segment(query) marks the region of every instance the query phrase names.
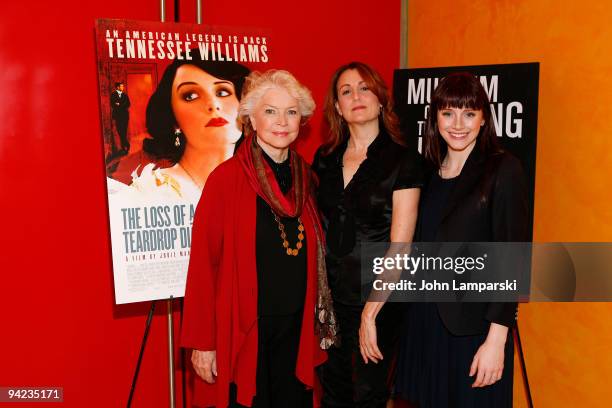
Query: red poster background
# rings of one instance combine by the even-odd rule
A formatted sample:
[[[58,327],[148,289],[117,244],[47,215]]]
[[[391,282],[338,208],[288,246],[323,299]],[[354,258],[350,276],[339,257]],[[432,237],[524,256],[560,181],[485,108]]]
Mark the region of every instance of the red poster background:
[[[96,17],[159,21],[159,2],[142,0],[85,2],[72,0],[41,1],[5,3],[0,18],[0,71],[3,92],[0,101],[0,211],[3,227],[0,242],[1,293],[4,306],[0,342],[0,386],[64,386],[64,407],[114,407],[126,404],[149,304],[114,306],[109,235],[106,202],[105,177],[93,28]],[[381,72],[389,85],[399,60],[400,2],[358,0],[291,2],[276,0],[263,1],[227,0],[220,2],[204,2],[204,23],[212,25],[258,27],[271,31],[279,61],[312,90],[320,109],[332,70],[351,59],[369,63]],[[159,304],[153,323],[132,407],[168,407],[165,305]],[[310,160],[325,131],[319,109],[296,146]],[[181,22],[195,22],[195,1],[180,1]],[[180,375],[177,379],[179,397],[177,406],[181,406]],[[174,19],[170,1],[167,19]],[[175,313],[178,328],[179,313]]]

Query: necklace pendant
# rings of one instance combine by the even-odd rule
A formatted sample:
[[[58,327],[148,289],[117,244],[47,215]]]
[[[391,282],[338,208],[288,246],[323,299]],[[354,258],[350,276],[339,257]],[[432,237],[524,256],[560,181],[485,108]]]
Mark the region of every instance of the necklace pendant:
[[[278,229],[280,232],[280,236],[282,240],[282,245],[285,249],[288,256],[296,256],[299,254],[299,250],[303,247],[302,241],[304,240],[304,231],[305,229],[302,223],[301,217],[298,217],[298,222],[299,224],[297,228],[298,232],[297,238],[296,249],[290,248],[289,243],[287,240],[287,235],[285,231],[285,226],[281,221],[278,215],[272,210],[273,215],[275,220],[278,225]]]

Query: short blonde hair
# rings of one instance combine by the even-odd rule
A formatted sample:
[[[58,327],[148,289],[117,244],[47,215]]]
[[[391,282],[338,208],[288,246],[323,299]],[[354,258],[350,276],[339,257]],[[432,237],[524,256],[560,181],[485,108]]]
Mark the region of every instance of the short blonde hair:
[[[280,88],[286,90],[298,103],[298,107],[303,123],[311,117],[316,106],[311,94],[310,90],[303,85],[288,71],[271,69],[263,73],[256,71],[249,74],[244,83],[239,110],[239,117],[245,128],[245,133],[249,134],[253,133],[253,128],[250,120],[250,116],[261,99],[268,90]]]

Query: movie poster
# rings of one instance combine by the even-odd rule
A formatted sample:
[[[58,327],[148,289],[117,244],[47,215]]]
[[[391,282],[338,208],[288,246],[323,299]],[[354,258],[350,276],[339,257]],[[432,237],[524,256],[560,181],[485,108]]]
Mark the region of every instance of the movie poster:
[[[107,191],[113,262],[115,300],[118,304],[183,296],[190,251],[191,230],[195,209],[208,175],[222,162],[232,156],[242,133],[238,117],[238,105],[245,78],[251,70],[267,70],[273,58],[273,45],[265,32],[255,29],[118,20],[97,20],[95,29],[99,78],[100,111],[106,170]]]
[[[401,130],[408,138],[410,145],[422,152],[422,143],[431,96],[439,81],[446,75],[453,72],[466,71],[471,72],[479,78],[489,97],[495,129],[503,148],[521,160],[528,187],[530,223],[533,226],[533,211],[535,180],[539,77],[539,63],[521,63],[514,64],[402,69],[394,70],[394,93],[395,107],[399,117]]]

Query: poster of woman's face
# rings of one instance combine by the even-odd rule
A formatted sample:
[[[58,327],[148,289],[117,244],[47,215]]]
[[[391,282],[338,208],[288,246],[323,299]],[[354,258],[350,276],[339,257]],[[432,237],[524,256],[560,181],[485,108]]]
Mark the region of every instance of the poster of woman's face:
[[[128,132],[119,152],[107,152],[107,171],[112,179],[129,186],[144,188],[148,182],[171,184],[181,197],[189,196],[196,201],[210,172],[218,165],[232,155],[242,132],[238,119],[239,100],[245,78],[250,71],[245,65],[231,61],[211,61],[198,58],[198,50],[191,50],[191,59],[187,60],[178,56],[166,67],[158,84],[150,95],[142,94],[132,96],[134,108],[141,108],[136,112],[132,112],[132,118],[137,122],[144,117],[145,132]],[[140,88],[143,76],[131,78],[135,88]],[[128,126],[128,130],[135,130],[137,126]],[[156,170],[152,178],[148,172]],[[123,97],[127,98],[127,92],[123,91]],[[141,102],[146,98],[146,104]]]
[[[239,97],[236,92],[236,86],[232,81],[216,77],[194,65],[182,65],[177,71],[172,86],[171,106],[176,120],[177,131],[179,128],[186,138],[186,147],[201,151],[224,151],[228,145],[233,144],[240,138],[241,132],[240,127],[237,122],[239,102]]]

